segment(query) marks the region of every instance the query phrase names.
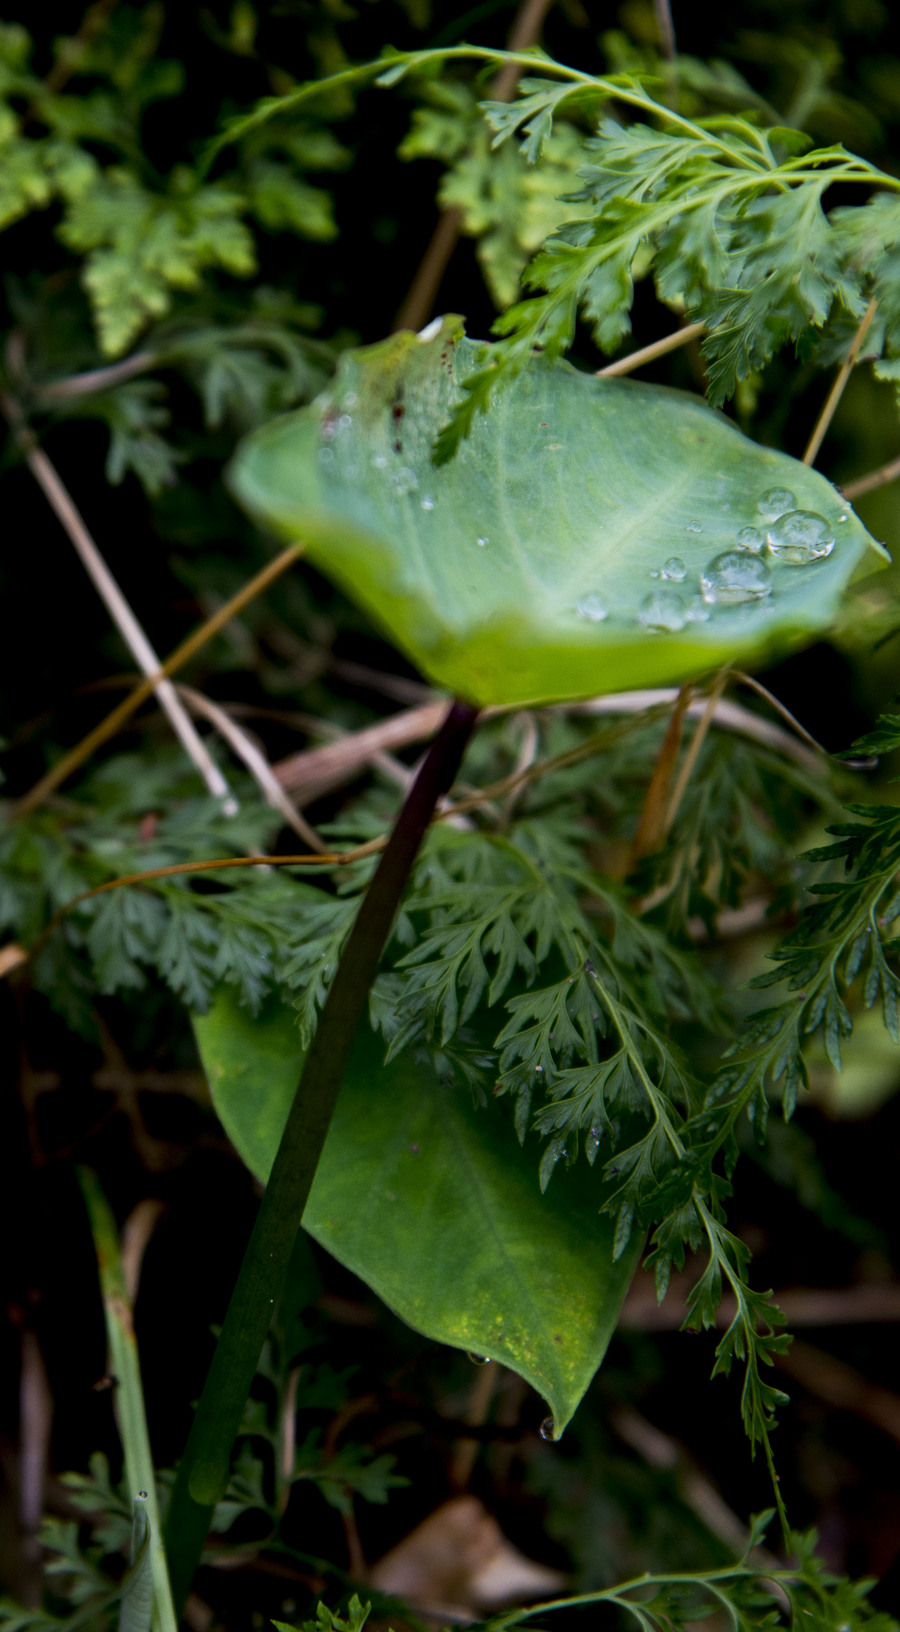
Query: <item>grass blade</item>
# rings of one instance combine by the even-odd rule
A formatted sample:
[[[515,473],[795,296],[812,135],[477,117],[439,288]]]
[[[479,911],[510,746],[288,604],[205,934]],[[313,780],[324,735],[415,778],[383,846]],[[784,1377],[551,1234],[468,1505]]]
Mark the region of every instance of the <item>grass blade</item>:
[[[124,1454],[126,1483],[135,1500],[135,1537],[141,1521],[149,1531],[145,1544],[155,1607],[154,1632],[177,1632],[177,1621],[174,1610],[157,1501],[155,1477],[147,1427],[140,1368],[131,1309],[122,1270],[118,1236],[114,1217],[94,1172],[79,1167],[78,1177],[90,1222],[97,1258],[110,1354],[110,1371],[117,1379],[117,1413]],[[141,1632],[145,1622],[120,1621],[120,1632]],[[136,1575],[133,1591],[136,1606],[140,1598]],[[139,1555],[133,1540],[133,1561]],[[127,1580],[134,1574],[135,1562]],[[127,1605],[123,1598],[123,1616]]]

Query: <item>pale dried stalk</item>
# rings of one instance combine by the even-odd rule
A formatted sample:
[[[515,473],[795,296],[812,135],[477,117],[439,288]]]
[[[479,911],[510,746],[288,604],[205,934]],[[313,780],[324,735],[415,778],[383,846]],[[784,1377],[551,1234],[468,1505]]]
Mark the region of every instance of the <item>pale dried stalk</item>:
[[[615,1408],[608,1419],[614,1433],[654,1468],[674,1475],[680,1498],[697,1515],[708,1530],[739,1555],[746,1554],[749,1537],[748,1529],[725,1501],[717,1487],[706,1472],[697,1466],[684,1447],[629,1406]],[[754,1551],[754,1560],[758,1567],[780,1568],[776,1558],[763,1547]]]
[[[274,764],[273,771],[281,786],[291,792],[301,805],[309,803],[334,787],[340,786],[381,753],[422,741],[432,736],[448,711],[446,698],[432,703],[403,711],[373,725],[323,746],[303,751]]]
[[[107,565],[71,497],[52,463],[24,424],[14,401],[2,392],[0,405],[23,451],[28,466],[76,551],[119,632],[141,671],[148,677],[158,674],[160,661]],[[221,800],[226,814],[234,814],[237,808],[224,777],[214,762],[168,680],[156,680],[153,688],[159,702],[179,740],[202,777],[210,794]]]
[[[158,367],[162,360],[157,354],[150,352],[139,352],[118,362],[34,387],[34,395],[41,402],[67,401],[108,389]]]
[[[841,489],[843,496],[851,501],[881,486],[886,485],[900,478],[900,458],[896,458],[875,470],[844,485]]]
[[[827,750],[812,736],[795,716],[772,692],[753,677],[741,671],[730,671],[733,678],[762,696],[790,725],[795,732],[812,748],[822,755],[827,757]]]
[[[262,751],[224,709],[191,687],[179,683],[176,689],[192,711],[206,718],[215,728],[251,773],[269,805],[280,813],[285,822],[315,851],[322,851],[326,848],[315,831],[295,808]]]
[[[454,207],[442,212],[393,326],[394,331],[408,329],[419,330],[429,317],[443,277],[461,233],[463,215],[461,209]],[[512,52],[521,52],[537,42],[545,18],[554,0],[523,0],[508,38],[507,49]],[[511,101],[523,69],[521,64],[507,63],[500,70],[491,86],[490,95],[495,101]]]
[[[684,721],[691,701],[692,686],[687,682],[680,690],[667,727],[646,793],[638,825],[631,848],[631,870],[641,858],[658,850],[668,829],[669,791],[682,741]]]
[[[665,817],[664,830],[666,834],[671,828],[696,765],[704,741],[715,716],[718,705],[728,677],[727,671],[722,671],[717,678],[708,699],[706,708],[701,716],[696,730],[685,755],[684,760],[674,787]]]
[[[14,815],[21,818],[39,805],[57,788],[101,745],[118,731],[153,692],[158,682],[176,673],[234,617],[298,558],[303,548],[298,544],[288,547],[180,644],[157,670],[137,685],[134,690],[48,772],[16,805]]]
[[[873,298],[869,303],[858,327],[845,359],[825,403],[803,456],[803,462],[808,465],[813,464],[842,395],[876,311],[876,302]]]
[[[699,322],[695,322],[687,325],[657,341],[651,343],[635,352],[596,371],[596,377],[607,377],[627,374],[688,343],[705,332],[706,324]]]
[[[715,710],[714,723],[718,726],[758,742],[792,758],[805,769],[817,772],[821,770],[824,755],[812,752],[779,726],[726,699],[719,699]],[[674,703],[678,694],[677,688],[654,688],[648,690],[608,695],[571,707],[569,711],[587,713],[591,715],[642,712],[653,707]],[[706,708],[706,699],[694,700],[687,711],[689,718],[702,718]]]
[[[321,747],[308,749],[276,763],[272,768],[280,783],[305,805],[355,776],[367,763],[374,763],[381,752],[415,744],[432,735],[446,705],[438,702],[400,712],[383,721]],[[812,754],[780,727],[734,703],[719,698],[715,710],[716,725],[755,740],[793,758],[806,769],[819,770],[824,749]],[[602,714],[635,713],[676,703],[679,693],[675,687],[613,694],[573,705],[554,705],[553,712]],[[692,702],[687,709],[687,718],[702,718],[707,706],[705,697]],[[786,710],[781,710],[801,735],[813,741]],[[507,710],[486,709],[484,719]]]

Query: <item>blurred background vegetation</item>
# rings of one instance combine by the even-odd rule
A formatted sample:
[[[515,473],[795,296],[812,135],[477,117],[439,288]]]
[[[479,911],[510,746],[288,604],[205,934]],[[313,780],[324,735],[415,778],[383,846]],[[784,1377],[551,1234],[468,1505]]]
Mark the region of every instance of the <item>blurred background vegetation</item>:
[[[263,98],[395,47],[504,42],[524,20],[552,55],[592,72],[671,72],[661,56],[660,13],[648,0],[517,8],[500,0],[467,7],[444,0],[249,0],[201,5],[60,2],[47,9],[6,4],[0,36],[1,373],[8,415],[25,414],[159,653],[165,653],[264,564],[271,551],[228,497],[221,472],[245,429],[317,393],[345,346],[378,340],[403,316],[459,311],[477,336],[520,294],[519,276],[577,184],[571,127],[559,127],[547,166],[530,173],[509,146],[492,155],[475,105],[487,84],[468,65],[359,96],[331,90],[301,122],[273,122],[199,173],[202,148],[223,121]],[[27,1605],[40,1600],[36,1530],[41,1502],[64,1524],[115,1502],[91,1485],[79,1511],[60,1476],[104,1452],[118,1480],[120,1461],[90,1238],[71,1168],[76,1160],[96,1168],[119,1216],[150,1235],[136,1312],[154,1447],[161,1466],[178,1456],[255,1206],[253,1183],[226,1143],[210,1107],[183,1006],[211,977],[202,946],[131,945],[120,922],[106,943],[89,925],[46,958],[33,979],[0,987],[0,1192],[2,1243],[0,1580]],[[275,1511],[248,1461],[227,1553],[201,1577],[194,1624],[243,1628],[306,1609],[312,1593],[360,1579],[433,1508],[466,1490],[484,1502],[516,1549],[582,1588],[646,1568],[711,1564],[730,1553],[748,1511],[767,1504],[764,1474],[748,1460],[733,1383],[708,1384],[710,1339],[687,1340],[636,1291],[604,1368],[561,1445],[540,1441],[541,1403],[511,1376],[495,1377],[401,1327],[351,1275],[310,1247],[305,1324],[299,1402],[313,1426],[306,1477]],[[900,1155],[900,1054],[878,1026],[862,1021],[843,1078],[813,1059],[813,1098],[738,1169],[733,1225],[756,1253],[755,1284],[778,1288],[800,1341],[788,1361],[793,1400],[776,1437],[783,1487],[795,1524],[816,1524],[833,1567],[881,1577],[875,1601],[900,1608],[900,1303],[896,1177]],[[3,832],[0,919],[9,934],[31,939],[55,907],[112,870],[295,843],[221,744],[213,748],[242,805],[232,823],[203,791],[159,714],[150,707],[30,824]],[[726,8],[674,7],[680,107],[698,114],[753,106],[897,172],[900,161],[900,44],[890,6],[878,0],[735,0]],[[15,799],[118,698],[132,664],[11,434],[3,447],[0,684],[4,793]],[[331,586],[302,564],[250,606],[193,664],[190,683],[253,733],[271,762],[429,700],[420,678]],[[897,693],[900,565],[860,584],[836,638],[760,677],[831,753],[845,750]],[[896,801],[890,759],[872,773],[840,772],[833,797],[772,778],[759,795],[774,840],[767,864],[790,907],[797,853],[817,839],[839,796]],[[836,483],[850,482],[898,455],[900,427],[893,387],[857,369],[817,462]],[[824,376],[788,354],[744,384],[730,411],[754,438],[801,455],[825,393]],[[662,729],[650,725],[604,773],[603,794],[577,779],[561,791],[602,813],[606,864],[634,831]],[[385,824],[398,795],[376,768],[316,798],[311,820]],[[764,923],[714,942],[710,966],[738,1003],[776,932]],[[886,484],[857,501],[861,517],[900,561],[900,488]],[[671,331],[674,316],[638,283],[633,342],[641,346]],[[646,379],[702,389],[700,355],[686,347],[645,370]],[[457,1555],[448,1577],[428,1589],[473,1613],[490,1607]],[[470,774],[514,764],[518,742],[511,724],[486,735]],[[272,1422],[288,1377],[275,1349],[259,1397]],[[422,264],[443,207],[448,258],[426,290]],[[586,332],[575,361],[600,366]],[[110,368],[106,384],[76,378]]]

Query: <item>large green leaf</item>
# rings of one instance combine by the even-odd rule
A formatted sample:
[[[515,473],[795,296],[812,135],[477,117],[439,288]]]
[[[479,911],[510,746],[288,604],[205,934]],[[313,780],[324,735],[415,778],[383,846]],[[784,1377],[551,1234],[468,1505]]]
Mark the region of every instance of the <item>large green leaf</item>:
[[[625,380],[597,378],[536,355],[521,373],[501,375],[492,404],[449,464],[433,465],[433,441],[462,394],[462,382],[489,359],[490,348],[464,338],[459,320],[448,318],[417,337],[407,332],[344,356],[332,388],[310,407],[277,420],[248,437],[232,466],[232,484],[241,501],[272,529],[307,542],[310,559],[343,587],[434,682],[480,705],[560,699],[673,681],[802,640],[832,621],[842,590],[875,542],[823,476],[783,454],[758,446],[695,396]],[[782,538],[781,513],[820,517],[820,523],[794,523],[794,540]],[[735,551],[738,559],[723,574],[709,565]]]
[[[304,1217],[304,1225],[336,1258],[364,1279],[407,1324],[435,1339],[509,1365],[541,1392],[551,1408],[556,1434],[566,1426],[603,1357],[639,1255],[639,1239],[613,1264],[611,1223],[597,1212],[603,1198],[599,1178],[582,1161],[541,1196],[534,1152],[520,1148],[507,1118],[496,1104],[474,1109],[469,1091],[439,1081],[429,1066],[406,1055],[382,1066],[380,1046],[369,1032],[356,1044]],[[298,1079],[301,1055],[294,1014],[276,1002],[253,1020],[225,988],[208,1013],[193,1022],[216,1108],[237,1150],[257,1177],[267,1179]]]

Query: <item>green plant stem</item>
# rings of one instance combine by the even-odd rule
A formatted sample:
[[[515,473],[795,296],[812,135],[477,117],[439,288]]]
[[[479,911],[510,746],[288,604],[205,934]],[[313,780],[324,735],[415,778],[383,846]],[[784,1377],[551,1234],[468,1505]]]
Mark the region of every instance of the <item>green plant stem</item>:
[[[114,1217],[94,1173],[79,1167],[78,1176],[95,1243],[113,1376],[117,1379],[117,1413],[124,1454],[126,1483],[131,1501],[140,1493],[146,1493],[146,1512],[150,1528],[149,1544],[155,1614],[155,1632],[178,1632],[158,1508],[154,1468],[148,1434],[138,1353],[133,1326],[132,1311],[122,1270],[117,1230]]]
[[[357,916],[320,1017],[220,1335],[177,1476],[167,1520],[166,1532],[176,1605],[184,1604],[215,1506],[227,1487],[231,1452],[274,1308],[283,1290],[288,1263],[319,1162],[354,1039],[404,887],[437,801],[451,786],[478,713],[471,705],[455,702],[414,781]]]

